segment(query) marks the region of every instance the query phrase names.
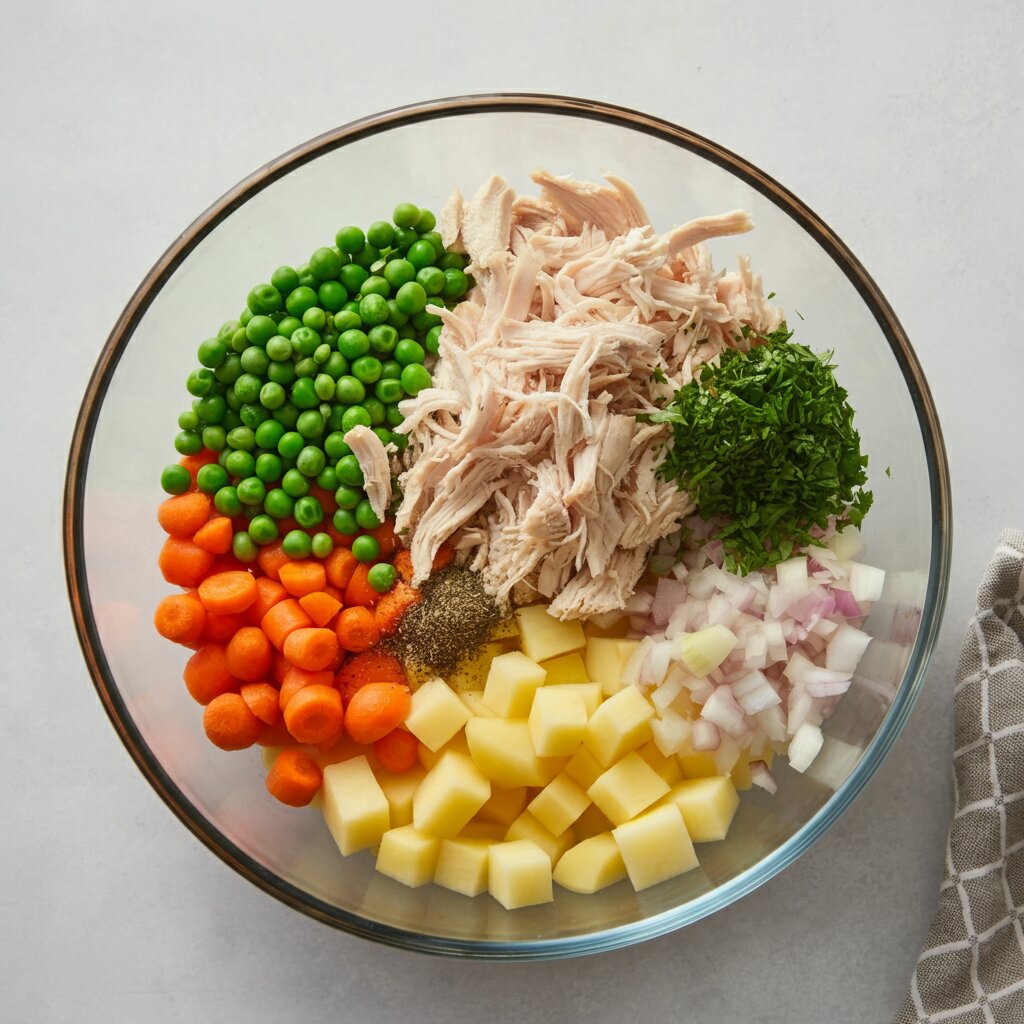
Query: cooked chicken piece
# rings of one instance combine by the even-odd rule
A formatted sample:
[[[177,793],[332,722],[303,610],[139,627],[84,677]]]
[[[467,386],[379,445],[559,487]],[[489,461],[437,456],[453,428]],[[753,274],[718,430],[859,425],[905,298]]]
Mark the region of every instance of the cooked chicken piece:
[[[495,174],[483,184],[472,199],[464,203],[461,216],[460,235],[472,263],[478,267],[488,267],[493,256],[505,257],[509,249],[514,193],[506,181]]]
[[[345,443],[349,445],[358,462],[364,478],[364,489],[370,505],[378,519],[383,520],[389,508],[391,500],[391,470],[388,452],[381,440],[372,430],[364,426],[356,426],[348,431],[344,436]]]

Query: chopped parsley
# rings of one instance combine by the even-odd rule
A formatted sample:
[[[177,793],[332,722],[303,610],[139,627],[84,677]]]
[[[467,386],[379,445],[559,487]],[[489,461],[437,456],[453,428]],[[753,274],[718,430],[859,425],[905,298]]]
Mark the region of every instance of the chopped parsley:
[[[792,332],[783,324],[748,352],[727,349],[716,362],[705,365],[694,379],[677,392],[668,407],[648,415],[651,421],[672,424],[673,443],[659,469],[660,475],[690,493],[702,518],[722,520],[714,535],[722,541],[727,569],[744,573],[775,564],[791,556],[794,548],[811,543],[813,527],[826,528],[830,517],[836,517],[839,525],[859,525],[872,503],[871,491],[865,491],[867,458],[862,453],[846,391],[835,381],[830,353],[819,356],[803,345],[788,343]]]

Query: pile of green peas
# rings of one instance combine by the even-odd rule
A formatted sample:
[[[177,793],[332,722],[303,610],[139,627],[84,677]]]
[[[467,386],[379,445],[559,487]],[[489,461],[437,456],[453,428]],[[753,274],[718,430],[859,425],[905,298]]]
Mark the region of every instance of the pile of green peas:
[[[381,525],[364,492],[362,472],[343,436],[357,425],[371,428],[383,442],[404,449],[406,436],[392,432],[403,420],[397,403],[431,386],[430,366],[437,354],[442,321],[427,305],[455,306],[475,283],[464,271],[465,256],[445,250],[433,214],[410,203],[399,203],[390,221],[376,221],[366,231],[349,225],[336,232],[335,245],[318,248],[303,266],[279,266],[267,283],[254,286],[238,319],[227,322],[197,349],[199,366],[185,380],[193,405],[179,416],[174,446],[181,455],[196,455],[204,449],[217,453],[217,461],[199,469],[195,482],[223,515],[245,518],[247,526],[234,532],[232,552],[241,562],[254,562],[261,546],[279,539],[279,522],[293,517],[298,526],[282,537],[283,550],[292,558],[327,557],[335,544],[322,528],[326,513],[312,486],[333,493],[337,507],[331,522],[340,535],[351,536]],[[164,469],[160,482],[167,493],[182,493],[192,485],[187,469],[172,464]],[[356,537],[351,550],[361,562],[376,562],[380,548],[373,536]],[[394,572],[375,564],[370,578],[393,586]]]

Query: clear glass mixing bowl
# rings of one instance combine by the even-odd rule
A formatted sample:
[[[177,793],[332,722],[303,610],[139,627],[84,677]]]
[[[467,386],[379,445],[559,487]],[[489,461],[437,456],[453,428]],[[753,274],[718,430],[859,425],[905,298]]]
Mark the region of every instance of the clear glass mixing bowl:
[[[889,305],[856,258],[804,204],[757,168],[709,141],[661,120],[607,105],[556,96],[469,96],[404,108],[338,128],[282,156],[234,188],[183,232],[144,279],[107,341],[82,404],[68,467],[64,520],[67,579],[81,644],[97,689],[126,747],[161,797],[201,841],[260,888],[315,918],[365,937],[430,952],[496,958],[540,959],[583,954],[636,942],[681,927],[735,901],[792,862],[837,819],[884,759],[913,707],[937,633],[947,587],[950,547],[948,471],[935,410],[918,362]],[[369,854],[341,859],[317,812],[287,809],[267,796],[255,751],[228,755],[209,745],[180,677],[186,652],[170,646],[151,629],[152,610],[167,589],[155,567],[162,536],[155,519],[159,485],[197,343],[242,308],[247,290],[282,262],[298,263],[345,223],[370,223],[407,198],[437,211],[456,185],[467,195],[495,171],[521,191],[530,191],[529,172],[537,166],[591,180],[608,168],[633,183],[660,230],[702,214],[745,207],[758,225],[754,233],[711,243],[717,266],[728,266],[745,252],[787,309],[799,341],[835,352],[841,383],[848,389],[870,463],[875,505],[864,530],[868,561],[887,569],[886,590],[865,627],[875,636],[851,690],[826,728],[833,741],[817,770],[802,776],[779,766],[779,794],[747,793],[727,841],[700,847],[701,869],[637,895],[626,881],[591,897],[558,890],[554,904],[507,913],[489,897],[470,899],[430,886],[412,891],[374,872]]]

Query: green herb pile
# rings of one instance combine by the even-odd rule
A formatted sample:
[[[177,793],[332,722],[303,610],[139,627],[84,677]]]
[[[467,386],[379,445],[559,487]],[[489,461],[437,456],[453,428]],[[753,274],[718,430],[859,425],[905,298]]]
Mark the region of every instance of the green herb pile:
[[[805,346],[789,342],[785,326],[767,342],[748,351],[726,350],[717,362],[704,366],[697,377],[677,392],[670,404],[649,419],[673,425],[673,441],[659,470],[663,478],[674,481],[694,498],[699,516],[722,521],[712,535],[723,543],[726,569],[743,573],[773,565],[791,556],[794,548],[812,542],[812,527],[825,528],[833,515],[840,526],[859,525],[873,502],[871,492],[865,490],[867,458],[862,452],[846,392],[835,380],[829,354],[817,355]]]

